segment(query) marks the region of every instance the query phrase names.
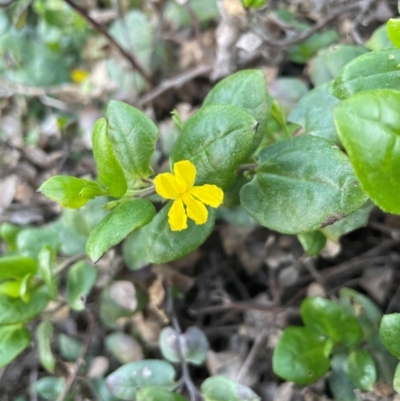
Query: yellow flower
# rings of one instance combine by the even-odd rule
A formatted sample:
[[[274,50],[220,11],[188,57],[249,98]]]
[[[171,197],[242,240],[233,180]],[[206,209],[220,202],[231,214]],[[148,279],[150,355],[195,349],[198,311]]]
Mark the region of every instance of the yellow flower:
[[[174,201],[168,213],[168,221],[172,231],[180,231],[187,228],[187,217],[191,218],[198,225],[206,223],[208,216],[208,211],[205,204],[215,208],[222,203],[224,195],[222,189],[214,185],[207,184],[200,186],[194,186],[197,171],[194,165],[187,160],[174,163],[174,175],[170,173],[159,174],[154,180],[156,192],[162,197],[166,199],[174,200]]]
[[[71,78],[74,83],[80,84],[86,80],[89,76],[89,72],[86,71],[81,69],[73,69],[71,72]]]

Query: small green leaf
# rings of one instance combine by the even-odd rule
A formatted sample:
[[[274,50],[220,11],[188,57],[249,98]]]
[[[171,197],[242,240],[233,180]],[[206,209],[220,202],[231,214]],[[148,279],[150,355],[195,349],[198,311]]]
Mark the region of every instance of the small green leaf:
[[[272,101],[271,116],[274,119],[285,134],[285,137],[288,137],[289,135],[286,122],[286,117],[284,112],[282,108],[276,100]]]
[[[57,399],[64,389],[65,385],[65,378],[48,377],[44,377],[34,382],[31,386],[33,391],[45,399],[49,401],[53,401]],[[70,400],[68,397],[65,401]]]
[[[388,36],[387,28],[387,24],[385,23],[376,29],[372,34],[370,38],[366,43],[365,46],[368,50],[373,51],[391,47],[394,48],[394,46],[390,40]]]
[[[85,261],[80,261],[76,263],[69,269],[67,277],[67,301],[71,308],[78,311],[84,310],[85,307],[86,297],[90,292],[96,281],[97,277],[97,269]]]
[[[37,272],[38,266],[37,262],[33,258],[22,256],[5,256],[0,259],[0,281],[6,279],[20,279],[28,274],[33,275]]]
[[[266,134],[269,111],[271,107],[271,102],[264,74],[261,70],[243,70],[230,75],[219,82],[208,94],[203,103],[203,107],[214,105],[233,105],[248,113],[252,116],[259,122],[259,126],[253,140],[253,143],[249,152],[251,154],[256,150],[262,138],[262,136]]]
[[[52,201],[57,201],[62,207],[79,208],[87,203],[88,199],[92,198],[93,193],[82,193],[85,188],[95,192],[96,194],[100,195],[104,194],[100,187],[96,183],[86,180],[70,176],[53,176],[42,184],[38,190],[40,192]],[[87,197],[82,196],[85,194]]]
[[[341,353],[337,354],[334,354],[331,360],[331,368],[332,370],[328,378],[329,383],[329,387],[333,394],[335,400],[356,401],[360,401],[356,395],[354,391],[355,387],[352,381],[346,373],[345,370],[347,366],[347,353]]]
[[[181,358],[180,334],[177,331],[170,327],[166,327],[162,329],[162,330],[159,336],[159,344],[161,352],[164,358],[173,363],[177,363],[180,362]]]
[[[149,223],[152,219],[156,212],[152,203],[145,199],[134,199],[125,201],[113,209],[91,232],[87,241],[86,247],[86,251],[90,259],[95,263],[112,247],[121,242],[131,232]]]
[[[256,170],[256,174],[251,182],[243,186],[240,193],[242,205],[253,218],[266,227],[286,234],[296,234],[314,231],[339,220],[352,213],[364,204],[367,198],[360,188],[353,173],[351,164],[346,155],[331,143],[323,139],[311,135],[291,138],[269,146],[262,151],[259,156],[260,163]]]
[[[346,372],[353,382],[356,387],[364,391],[372,391],[375,382],[377,378],[377,373],[374,361],[370,353],[361,348],[350,353],[347,360]]]
[[[57,296],[57,286],[54,275],[52,267],[52,256],[53,256],[51,248],[45,245],[39,253],[38,257],[39,269],[40,274],[48,288],[51,297],[54,298]]]
[[[105,185],[110,195],[116,197],[120,197],[124,195],[127,189],[127,182],[123,171],[114,153],[112,145],[107,135],[107,123],[105,119],[101,118],[95,124],[92,135],[93,154],[98,170],[98,180]]]
[[[400,48],[400,19],[396,18],[397,19],[392,18],[388,20],[387,26],[387,30],[388,36],[391,42],[398,48]]]
[[[0,368],[6,365],[16,358],[19,354],[29,346],[31,339],[29,331],[25,328],[20,325],[9,325],[0,327]]]
[[[187,399],[180,395],[164,389],[156,387],[147,387],[140,390],[137,394],[136,401],[188,401]]]
[[[197,171],[196,184],[214,184],[223,189],[227,188],[233,182],[239,165],[247,158],[252,147],[254,137],[257,130],[257,122],[251,115],[232,105],[212,105],[201,109],[187,120],[173,150],[170,160],[171,165],[181,160],[190,160],[196,167]]]
[[[336,343],[342,344],[346,346],[351,347],[357,344],[361,341],[363,335],[361,327],[356,318],[342,306],[337,304],[330,300],[319,297],[308,297],[302,302],[300,311],[302,319],[306,327],[318,333],[329,337]]]
[[[61,355],[64,360],[73,362],[77,360],[82,351],[83,345],[81,342],[71,337],[61,333],[58,338],[58,347]]]
[[[400,214],[400,208],[399,196],[400,190],[400,176],[398,172],[400,168],[400,107],[400,91],[385,89],[380,90],[364,91],[342,101],[336,108],[334,112],[334,120],[340,138],[348,154],[362,188],[370,197],[374,203],[386,212]]]
[[[0,295],[0,326],[5,325],[9,325],[26,322],[41,313],[45,308],[49,300],[48,292],[43,287],[35,290],[31,293],[29,302],[25,302],[19,298],[11,298],[5,295]]]
[[[117,361],[121,364],[125,364],[130,362],[134,362],[143,359],[143,353],[141,344],[130,335],[123,333],[119,332],[115,332],[108,335],[105,339],[105,344],[107,349]]]
[[[399,363],[396,368],[394,375],[393,382],[393,386],[394,390],[398,393],[400,393],[400,363]]]
[[[251,7],[256,9],[261,7],[265,5],[266,4],[266,0],[243,0],[243,4],[246,8],[250,8]]]
[[[388,88],[400,90],[400,50],[396,49],[384,49],[364,54],[351,61],[342,68],[338,76],[334,81],[332,91],[333,95],[340,99],[344,99],[361,91],[376,89],[383,89]]]
[[[129,269],[134,270],[138,270],[151,263],[149,261],[148,250],[146,247],[146,237],[145,233],[147,229],[146,226],[129,234],[124,242],[122,247],[124,260]]]
[[[292,381],[298,384],[308,384],[315,381],[327,373],[330,365],[327,347],[328,342],[315,330],[303,327],[289,327],[284,330],[274,351],[272,360],[274,372],[285,380]]]
[[[52,323],[48,320],[41,322],[36,331],[36,335],[38,346],[39,359],[42,365],[46,370],[50,372],[54,372],[56,361],[51,350],[51,341],[54,329]]]
[[[56,254],[60,248],[61,245],[59,236],[56,232],[49,228],[43,227],[39,227],[37,228],[28,228],[23,230],[18,233],[17,240],[17,245],[19,253],[28,256],[32,258],[37,259],[43,247],[48,246],[52,250],[53,254]]]
[[[339,103],[339,99],[331,94],[332,83],[326,83],[315,88],[305,95],[300,100],[291,111],[288,117],[288,121],[298,124],[302,126],[305,134],[317,136],[332,142],[340,146],[340,141],[337,135],[332,114],[333,108]]]
[[[171,364],[162,360],[141,360],[143,361],[129,363],[122,366],[107,377],[106,382],[109,388],[114,395],[125,400],[135,400],[138,391],[144,387],[156,387],[171,390],[176,386],[174,379],[175,375],[175,371]]]
[[[198,248],[207,238],[211,233],[213,229],[215,221],[215,212],[213,208],[208,208],[209,214],[207,222],[201,225],[197,225],[190,219],[188,219],[188,228],[181,231],[171,231],[168,221],[168,212],[173,202],[169,202],[153,219],[145,228],[146,242],[146,247],[148,250],[148,257],[150,262],[160,264],[176,260],[188,254]]]
[[[248,387],[234,381],[223,376],[214,376],[210,377],[203,382],[201,386],[201,392],[205,399],[205,401],[260,401],[260,397],[255,393]]]
[[[21,228],[15,225],[5,222],[0,225],[0,237],[6,244],[9,251],[13,251],[17,249],[16,240],[18,234],[21,230]]]
[[[400,313],[391,313],[383,316],[380,326],[379,330],[379,334],[382,342],[387,349],[395,356],[400,359],[400,339],[399,335],[400,331]]]
[[[125,103],[118,101],[111,101],[108,105],[106,112],[107,126],[107,133],[115,155],[123,170],[128,183],[152,175],[153,171],[150,165],[151,160],[159,133],[158,129],[155,125],[147,116],[137,109]]]
[[[303,247],[303,248],[308,256],[313,256],[318,254],[324,247],[326,243],[326,238],[324,234],[320,231],[315,231],[307,233],[299,234],[298,237],[299,241]]]

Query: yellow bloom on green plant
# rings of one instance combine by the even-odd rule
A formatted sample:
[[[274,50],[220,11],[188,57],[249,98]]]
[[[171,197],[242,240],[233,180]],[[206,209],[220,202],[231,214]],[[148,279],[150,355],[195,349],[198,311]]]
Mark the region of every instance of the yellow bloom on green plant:
[[[195,166],[187,160],[174,163],[174,174],[168,173],[159,174],[154,180],[156,192],[163,198],[173,200],[173,203],[168,213],[168,221],[172,231],[180,231],[187,228],[187,217],[193,220],[199,225],[206,223],[208,216],[208,211],[205,204],[215,208],[222,203],[224,195],[222,189],[215,185],[206,184],[201,186],[194,186],[194,184],[197,172]]]
[[[89,72],[86,71],[81,69],[73,69],[70,74],[71,78],[74,83],[80,84],[88,79],[89,75],[90,75]]]

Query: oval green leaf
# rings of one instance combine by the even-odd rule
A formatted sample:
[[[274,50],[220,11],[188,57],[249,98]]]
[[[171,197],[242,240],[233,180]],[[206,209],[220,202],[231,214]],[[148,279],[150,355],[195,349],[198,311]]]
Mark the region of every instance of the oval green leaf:
[[[368,194],[374,203],[386,212],[400,214],[400,177],[398,173],[400,169],[400,91],[384,89],[370,91],[361,92],[341,102],[334,111],[334,120],[340,138],[349,156],[362,189]]]
[[[307,233],[299,234],[298,239],[307,255],[312,256],[317,255],[324,247],[326,243],[326,238],[324,234],[320,231],[314,231]]]
[[[379,331],[380,338],[385,347],[395,356],[400,359],[400,339],[399,335],[400,331],[400,313],[391,313],[383,316],[380,326]]]
[[[258,146],[262,138],[266,133],[269,114],[271,107],[271,99],[269,95],[266,81],[262,70],[242,70],[226,77],[217,84],[213,88],[208,94],[203,103],[203,107],[214,105],[232,105],[237,107],[248,113],[252,116],[259,122],[259,126],[257,132],[254,137],[252,146],[249,152],[250,154],[254,152]]]
[[[156,387],[171,390],[176,386],[174,379],[175,375],[175,371],[171,364],[162,360],[141,360],[143,361],[129,363],[122,366],[107,377],[106,382],[111,392],[118,397],[124,400],[136,400],[137,392],[144,387]]]
[[[260,397],[255,393],[248,387],[234,381],[223,376],[214,376],[207,379],[202,383],[201,388],[201,392],[204,397],[206,401],[260,401]]]
[[[333,95],[341,99],[344,99],[357,93],[366,90],[390,88],[400,90],[400,50],[389,48],[367,53],[351,61],[346,65],[342,69],[334,82],[332,91]]]
[[[150,176],[154,173],[150,165],[151,159],[155,149],[155,146],[159,133],[158,129],[151,119],[137,109],[125,103],[118,101],[111,101],[108,105],[106,112],[107,126],[107,133],[113,148],[114,153],[122,168],[128,182]]]
[[[324,298],[318,297],[310,297],[303,300],[300,311],[302,319],[306,327],[320,334],[327,336],[335,342],[346,346],[351,347],[359,343],[363,336],[362,330],[360,325],[356,318],[344,307]]]
[[[50,296],[54,299],[57,295],[57,283],[56,283],[52,266],[52,261],[53,253],[50,247],[47,245],[40,250],[38,257],[39,271],[42,278],[48,288]]]
[[[92,137],[93,154],[98,170],[98,180],[105,185],[110,195],[116,197],[120,197],[124,195],[127,189],[127,182],[121,166],[114,153],[113,147],[107,135],[107,123],[105,119],[101,118],[96,123],[93,130]]]
[[[181,160],[190,160],[196,167],[197,171],[196,184],[214,184],[223,189],[227,188],[234,180],[238,167],[249,155],[257,128],[257,122],[251,115],[232,105],[213,105],[201,109],[196,113],[184,124],[183,129],[176,143],[170,159],[171,164]]]
[[[37,272],[38,268],[38,264],[33,258],[22,256],[5,256],[0,259],[0,281],[4,279],[21,279],[28,274],[33,275]]]
[[[25,302],[18,298],[11,298],[5,295],[0,295],[0,326],[5,325],[9,325],[26,322],[41,313],[45,308],[49,300],[48,292],[43,288],[39,288],[31,293],[29,302]]]
[[[16,358],[19,354],[29,346],[31,339],[29,331],[25,328],[18,325],[12,325],[0,327],[0,368],[6,365]]]
[[[90,292],[96,281],[97,277],[97,269],[85,261],[80,261],[76,263],[69,269],[67,277],[67,301],[71,308],[78,311],[84,310],[85,306],[86,297]]]
[[[48,320],[47,320],[40,323],[37,329],[36,334],[37,341],[38,347],[39,358],[42,365],[46,370],[50,372],[54,372],[56,361],[51,350],[51,341],[54,329],[52,323]]]
[[[288,381],[292,381],[298,384],[308,384],[315,381],[324,375],[329,371],[330,363],[329,358],[330,346],[329,341],[321,337],[319,333],[314,330],[302,327],[288,327],[283,332],[274,351],[272,360],[274,373]]]
[[[315,88],[305,95],[300,100],[291,111],[288,117],[288,121],[298,124],[303,127],[304,133],[320,137],[340,145],[340,141],[337,135],[333,120],[332,112],[334,107],[339,103],[339,99],[331,94],[332,83],[326,83]]]
[[[363,349],[358,349],[350,353],[347,360],[346,371],[347,375],[351,378],[356,388],[360,389],[364,391],[372,391],[375,382],[377,378],[377,372],[373,358],[371,354]]]
[[[392,18],[388,20],[387,26],[387,30],[388,36],[391,42],[398,48],[400,48],[400,19],[396,18],[397,19]]]
[[[173,202],[169,202],[153,219],[145,229],[145,234],[147,239],[146,244],[148,251],[148,258],[150,262],[160,264],[176,260],[188,254],[198,248],[207,238],[212,232],[215,222],[215,213],[214,209],[208,207],[209,214],[207,222],[201,225],[197,225],[190,219],[188,219],[188,228],[181,231],[171,231],[168,221],[168,213]]]
[[[399,363],[396,368],[394,375],[393,382],[393,386],[394,390],[398,393],[400,393],[400,363]]]
[[[111,248],[119,243],[126,238],[129,233],[149,223],[152,219],[156,212],[152,203],[145,199],[133,199],[125,201],[116,207],[102,220],[97,225],[91,232],[87,241],[86,247],[86,251],[90,259],[95,263]]]
[[[354,212],[366,202],[367,198],[360,188],[354,175],[351,164],[346,155],[330,142],[314,136],[300,136],[276,143],[263,150],[260,154],[260,164],[257,168],[255,176],[251,182],[243,186],[240,193],[242,205],[253,218],[266,227],[286,234],[298,234],[317,230],[335,222]]]

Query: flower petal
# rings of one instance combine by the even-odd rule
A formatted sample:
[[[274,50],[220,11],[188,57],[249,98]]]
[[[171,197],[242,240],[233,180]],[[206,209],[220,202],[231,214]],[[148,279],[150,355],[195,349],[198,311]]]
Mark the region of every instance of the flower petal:
[[[172,231],[179,231],[183,230],[187,228],[187,218],[182,199],[181,198],[177,198],[173,203],[168,213],[168,220],[170,227]]]
[[[174,173],[177,183],[179,192],[182,193],[186,192],[189,189],[193,187],[195,180],[197,171],[194,165],[188,160],[184,160],[174,164]]]
[[[191,193],[187,193],[182,196],[183,201],[185,204],[188,217],[195,221],[198,225],[206,223],[208,216],[208,211],[205,205],[201,202],[193,198],[190,194]]]
[[[215,208],[221,205],[222,201],[223,203],[224,195],[222,189],[215,185],[205,184],[206,185],[192,187],[189,192],[202,202],[207,205],[211,206]]]
[[[179,195],[177,185],[175,178],[171,173],[167,172],[168,173],[163,173],[158,175],[154,180],[155,188],[156,192],[162,197],[166,199],[176,199]]]

